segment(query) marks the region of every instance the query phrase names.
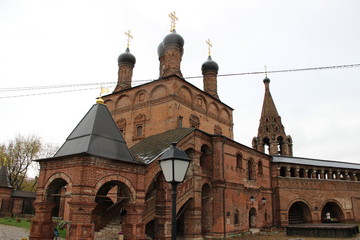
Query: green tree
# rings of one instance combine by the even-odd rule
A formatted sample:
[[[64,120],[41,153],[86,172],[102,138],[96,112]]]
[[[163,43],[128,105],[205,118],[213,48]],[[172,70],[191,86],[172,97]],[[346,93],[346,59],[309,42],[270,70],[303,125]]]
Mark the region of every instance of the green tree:
[[[0,144],[0,166],[6,165],[9,174],[10,184],[17,190],[22,190],[22,186],[25,181],[26,190],[32,189],[33,191],[37,182],[37,177],[33,182],[33,186],[31,187],[28,186],[28,181],[25,180],[27,175],[29,169],[34,160],[40,158],[48,157],[54,154],[56,148],[51,145],[42,143],[41,138],[33,135],[26,137],[19,135],[12,140],[7,143]]]

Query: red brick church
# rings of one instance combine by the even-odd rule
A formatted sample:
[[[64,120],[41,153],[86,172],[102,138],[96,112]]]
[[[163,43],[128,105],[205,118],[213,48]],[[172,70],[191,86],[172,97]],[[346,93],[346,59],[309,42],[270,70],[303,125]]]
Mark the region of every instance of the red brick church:
[[[41,168],[35,206],[35,217],[32,221],[30,239],[53,239],[53,216],[61,217],[71,222],[67,234],[67,239],[117,239],[118,230],[122,232],[126,239],[142,240],[147,239],[168,240],[171,236],[171,185],[165,182],[158,160],[171,143],[175,142],[192,160],[184,182],[178,186],[177,212],[178,239],[191,239],[224,238],[252,231],[298,223],[321,223],[329,212],[332,219],[342,222],[360,221],[360,164],[293,157],[293,139],[286,133],[270,92],[270,79],[264,78],[265,93],[258,133],[253,140],[251,148],[233,140],[233,109],[221,100],[217,92],[218,65],[210,56],[201,66],[203,77],[203,89],[199,89],[184,79],[180,68],[185,40],[173,29],[158,46],[159,66],[159,76],[157,80],[133,87],[132,74],[136,60],[128,48],[118,59],[118,84],[113,92],[99,100],[88,112],[71,133],[54,157],[38,160]]]

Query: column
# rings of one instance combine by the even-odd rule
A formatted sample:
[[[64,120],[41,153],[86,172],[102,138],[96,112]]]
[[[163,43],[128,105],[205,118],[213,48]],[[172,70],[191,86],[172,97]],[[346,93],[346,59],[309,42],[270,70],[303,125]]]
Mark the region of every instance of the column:
[[[124,218],[122,226],[125,237],[126,240],[145,240],[145,225],[142,220],[142,214],[145,207],[146,206],[142,203],[129,203],[124,205],[124,207],[127,211],[127,213]]]
[[[71,224],[69,229],[67,233],[67,239],[74,240],[88,240],[94,238],[94,229],[95,225],[92,221],[92,212],[96,205],[96,203],[90,202],[79,202],[69,201],[70,213],[70,220]]]
[[[57,205],[53,202],[34,202],[33,205],[35,209],[35,217],[31,222],[31,224],[29,240],[36,240],[34,239],[43,240],[52,240],[54,235],[54,224],[52,220],[52,209]]]

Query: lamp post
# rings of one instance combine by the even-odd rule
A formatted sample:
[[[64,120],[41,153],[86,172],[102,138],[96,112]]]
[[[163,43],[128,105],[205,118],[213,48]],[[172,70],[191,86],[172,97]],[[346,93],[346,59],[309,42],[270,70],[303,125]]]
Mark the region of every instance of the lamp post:
[[[160,161],[160,166],[164,175],[166,182],[171,183],[172,187],[172,230],[171,239],[176,240],[177,229],[176,228],[176,209],[177,189],[177,184],[183,182],[191,160],[185,152],[176,147],[176,143],[171,143],[171,146],[163,154],[160,158],[159,163]]]

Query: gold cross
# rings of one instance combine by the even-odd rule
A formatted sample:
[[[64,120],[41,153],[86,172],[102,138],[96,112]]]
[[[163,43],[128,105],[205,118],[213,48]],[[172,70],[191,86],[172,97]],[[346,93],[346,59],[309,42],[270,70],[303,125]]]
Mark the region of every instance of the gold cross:
[[[171,21],[171,26],[170,31],[171,33],[174,29],[175,31],[176,21],[178,21],[178,17],[177,19],[175,11],[172,12],[167,15],[170,17]]]
[[[210,40],[209,38],[206,42],[206,43],[208,46],[208,54],[210,57],[211,53],[211,47],[213,47],[210,41]]]
[[[133,39],[133,35],[132,37],[131,33],[129,29],[128,32],[125,32],[125,35],[127,35],[127,48],[129,48],[131,38],[132,39]]]
[[[268,66],[264,65],[265,73],[265,78],[267,78],[267,67]]]

